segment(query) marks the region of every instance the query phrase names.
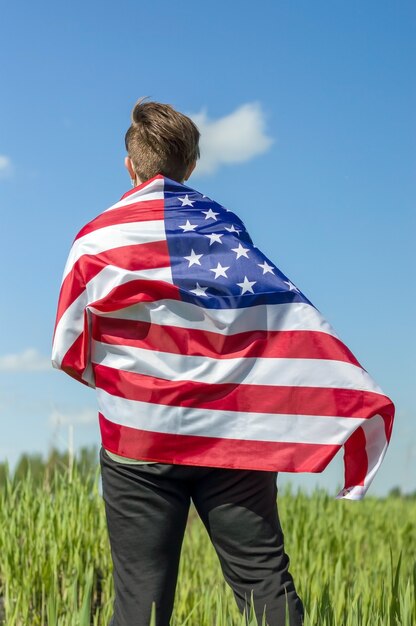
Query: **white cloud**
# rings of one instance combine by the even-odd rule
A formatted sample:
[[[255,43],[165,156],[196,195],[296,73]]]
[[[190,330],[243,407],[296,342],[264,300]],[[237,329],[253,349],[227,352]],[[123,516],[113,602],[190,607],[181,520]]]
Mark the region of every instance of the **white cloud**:
[[[49,424],[54,427],[72,424],[73,425],[87,425],[98,422],[98,414],[97,409],[85,408],[78,410],[74,410],[67,412],[59,411],[61,410],[54,408],[49,416]]]
[[[1,154],[0,155],[0,178],[6,178],[12,175],[13,171],[13,168],[11,160],[8,156]]]
[[[245,162],[265,152],[271,147],[273,140],[266,132],[265,116],[259,103],[255,102],[242,105],[229,115],[213,120],[209,119],[206,111],[189,115],[198,127],[201,133],[200,145],[201,157],[197,164],[195,175],[202,175],[214,173],[221,165]]]
[[[38,352],[35,348],[29,348],[20,353],[4,355],[5,356],[0,356],[0,371],[19,372],[47,371],[52,369],[51,360]]]

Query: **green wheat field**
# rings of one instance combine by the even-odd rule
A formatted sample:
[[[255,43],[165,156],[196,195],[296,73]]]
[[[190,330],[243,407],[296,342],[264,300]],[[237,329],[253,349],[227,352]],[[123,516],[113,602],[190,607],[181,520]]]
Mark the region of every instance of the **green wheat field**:
[[[16,479],[6,474],[0,492],[0,624],[8,626],[107,626],[111,614],[112,596],[111,560],[105,520],[104,505],[99,489],[99,469],[82,474],[75,467],[71,470],[46,472],[42,480],[35,481],[30,471]],[[286,491],[279,495],[279,511],[285,535],[286,547],[291,559],[291,570],[306,609],[306,626],[416,626],[416,498],[391,497],[379,499],[369,496],[362,502],[337,501],[320,490],[311,495]],[[245,621],[238,611],[231,591],[223,579],[217,558],[195,510],[191,509],[182,552],[172,626],[241,626]],[[257,624],[255,618],[248,616],[250,626]]]

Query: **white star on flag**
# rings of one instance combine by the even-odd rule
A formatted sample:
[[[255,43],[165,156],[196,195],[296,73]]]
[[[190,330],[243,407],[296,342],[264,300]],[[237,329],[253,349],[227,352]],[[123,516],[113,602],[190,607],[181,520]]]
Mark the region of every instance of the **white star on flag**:
[[[238,229],[237,230],[233,224],[231,227],[225,227],[225,230],[229,231],[227,232],[232,232],[237,233],[237,234],[241,232],[242,231]]]
[[[287,281],[282,281],[285,283],[289,286],[289,291],[293,290],[299,292],[299,289],[289,280]]]
[[[221,237],[224,235],[216,233],[211,233],[213,234],[206,235],[204,235],[210,239],[210,247],[213,243],[217,242],[222,244]]]
[[[205,288],[200,286],[198,282],[196,284],[196,288],[192,290],[189,291],[192,293],[193,293],[198,296],[207,296],[205,292],[208,288],[208,287]]]
[[[191,254],[192,255],[183,257],[190,262],[189,263],[188,267],[190,267],[195,264],[201,265],[200,261],[198,260],[204,255],[200,254],[196,254],[192,248],[191,253]]]
[[[230,249],[235,252],[236,252],[236,259],[240,258],[242,256],[248,258],[248,248],[244,248],[240,242],[238,248]]]
[[[186,194],[184,198],[178,197],[178,198],[182,203],[182,207],[185,206],[189,206],[193,207],[193,205],[195,201],[190,201],[188,195]]]
[[[216,269],[215,267],[209,270],[215,273],[215,279],[216,279],[220,276],[226,277],[227,278],[226,272],[229,268],[229,265],[228,267],[224,267],[218,262]]]
[[[256,264],[263,269],[263,275],[267,273],[271,273],[274,274],[273,266],[270,266],[266,261],[262,264]]]
[[[201,211],[206,215],[205,219],[209,219],[210,218],[216,220],[217,218],[216,216],[220,213],[216,212],[214,212],[211,208],[207,211]]]
[[[188,221],[187,219],[186,224],[178,226],[183,229],[184,232],[191,231],[193,231],[197,226],[197,224],[191,224],[189,220]]]
[[[242,291],[241,295],[242,295],[247,292],[254,293],[252,286],[258,281],[249,281],[247,277],[245,275],[243,283],[237,283],[237,285],[241,287]]]

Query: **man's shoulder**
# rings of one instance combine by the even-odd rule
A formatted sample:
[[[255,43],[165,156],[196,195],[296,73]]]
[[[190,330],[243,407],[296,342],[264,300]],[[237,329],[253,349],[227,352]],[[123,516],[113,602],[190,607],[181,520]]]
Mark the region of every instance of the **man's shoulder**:
[[[102,228],[114,226],[125,221],[125,215],[133,206],[137,209],[148,207],[149,203],[156,203],[163,200],[164,177],[159,175],[123,193],[119,199],[111,205],[107,207],[81,227],[76,235],[74,241],[81,239]]]

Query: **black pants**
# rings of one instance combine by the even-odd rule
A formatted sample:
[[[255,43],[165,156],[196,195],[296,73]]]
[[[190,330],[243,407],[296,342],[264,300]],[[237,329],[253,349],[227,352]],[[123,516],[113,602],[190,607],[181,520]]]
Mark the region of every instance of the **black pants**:
[[[214,468],[164,464],[132,465],[113,461],[101,447],[100,457],[103,491],[112,556],[115,593],[114,613],[110,626],[149,626],[152,601],[156,603],[156,626],[169,626],[174,600],[181,549],[191,498],[218,555],[224,577],[232,589],[240,612],[247,608],[253,589],[254,609],[260,625],[264,607],[268,626],[285,626],[286,606],[290,617],[290,626],[300,626],[303,622],[303,607],[288,569],[289,560],[284,550],[283,534],[279,521],[276,502],[277,493],[276,480],[277,474],[273,472]]]

